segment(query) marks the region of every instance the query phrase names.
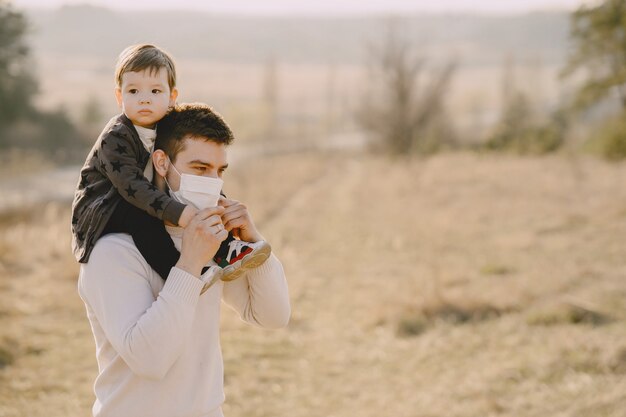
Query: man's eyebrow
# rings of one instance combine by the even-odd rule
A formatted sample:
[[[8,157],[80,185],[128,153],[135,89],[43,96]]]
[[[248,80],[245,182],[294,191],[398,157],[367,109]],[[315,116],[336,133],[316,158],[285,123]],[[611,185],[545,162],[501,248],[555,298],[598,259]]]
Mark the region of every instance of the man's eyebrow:
[[[209,162],[204,161],[200,160],[193,160],[188,162],[191,166],[192,164],[208,166],[209,167],[214,167],[212,166],[214,165]],[[228,168],[228,163],[224,165],[218,168],[223,169],[224,169]]]

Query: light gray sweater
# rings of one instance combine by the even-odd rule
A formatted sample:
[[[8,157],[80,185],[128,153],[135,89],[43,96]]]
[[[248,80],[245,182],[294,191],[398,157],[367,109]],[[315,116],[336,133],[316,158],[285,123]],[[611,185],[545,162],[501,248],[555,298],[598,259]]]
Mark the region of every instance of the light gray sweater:
[[[99,373],[94,386],[96,398],[92,413],[96,417],[210,417],[221,415],[220,407],[224,400],[223,377],[223,362],[219,341],[220,303],[221,298],[237,312],[244,321],[264,328],[281,328],[288,323],[290,312],[287,284],[282,266],[274,254],[262,265],[234,281],[226,283],[218,282],[201,295],[202,281],[180,269],[173,268],[165,282],[153,271],[140,254],[129,235],[112,233],[101,238],[95,246],[88,263],[81,265],[78,286],[79,293],[86,306],[87,314],[94,335]],[[168,228],[176,245],[180,248],[180,229]]]

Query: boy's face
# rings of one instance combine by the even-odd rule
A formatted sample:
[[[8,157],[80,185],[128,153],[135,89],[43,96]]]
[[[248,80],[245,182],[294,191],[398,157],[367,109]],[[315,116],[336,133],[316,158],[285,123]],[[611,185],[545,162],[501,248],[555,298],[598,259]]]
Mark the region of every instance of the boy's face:
[[[176,88],[170,90],[168,82],[167,71],[165,68],[161,68],[156,72],[147,69],[139,72],[127,72],[122,75],[122,85],[115,90],[117,102],[126,116],[136,125],[148,128],[153,128],[158,121],[166,114],[169,107],[174,105],[177,97],[178,92]]]

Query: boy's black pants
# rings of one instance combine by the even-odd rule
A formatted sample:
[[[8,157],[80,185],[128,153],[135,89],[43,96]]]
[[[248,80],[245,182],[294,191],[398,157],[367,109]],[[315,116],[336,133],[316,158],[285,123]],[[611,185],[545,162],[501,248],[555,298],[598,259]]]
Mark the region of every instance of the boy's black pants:
[[[103,231],[102,235],[110,233],[125,233],[130,234],[138,250],[151,267],[165,280],[171,269],[177,262],[180,255],[166,229],[163,221],[151,215],[122,199],[117,206]],[[230,232],[228,237],[220,246],[215,256],[217,258],[227,258],[229,244],[234,238]]]

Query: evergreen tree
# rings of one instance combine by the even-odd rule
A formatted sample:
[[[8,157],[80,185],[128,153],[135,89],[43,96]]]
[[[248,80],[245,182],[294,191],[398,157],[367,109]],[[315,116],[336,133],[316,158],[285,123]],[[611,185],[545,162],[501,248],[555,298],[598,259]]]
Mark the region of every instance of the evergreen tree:
[[[626,109],[626,0],[605,0],[594,7],[584,6],[572,14],[571,38],[575,45],[564,74],[569,75],[581,69],[587,69],[588,79],[579,92],[576,102],[578,107],[585,107],[594,103],[614,92],[618,94],[623,109]]]

